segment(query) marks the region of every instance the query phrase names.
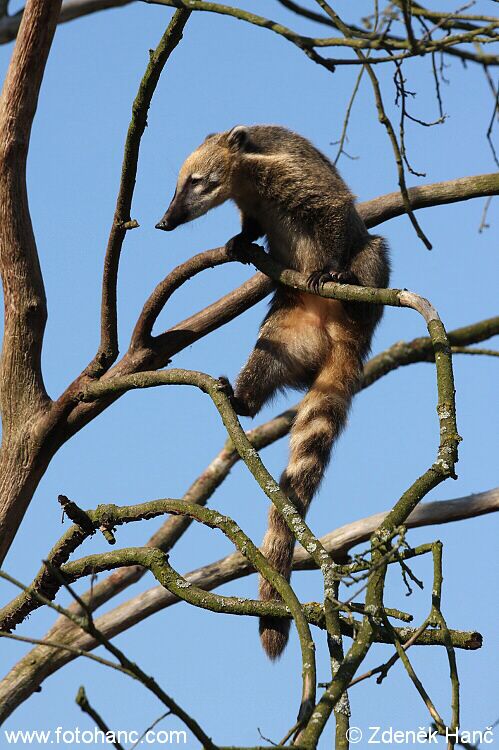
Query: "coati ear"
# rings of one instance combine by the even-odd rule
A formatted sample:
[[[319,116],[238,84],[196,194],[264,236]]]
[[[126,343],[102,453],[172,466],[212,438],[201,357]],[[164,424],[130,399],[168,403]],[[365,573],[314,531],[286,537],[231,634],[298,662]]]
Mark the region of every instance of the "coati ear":
[[[249,127],[242,125],[238,125],[233,128],[228,134],[227,139],[228,144],[232,149],[242,151],[246,150],[249,144]]]

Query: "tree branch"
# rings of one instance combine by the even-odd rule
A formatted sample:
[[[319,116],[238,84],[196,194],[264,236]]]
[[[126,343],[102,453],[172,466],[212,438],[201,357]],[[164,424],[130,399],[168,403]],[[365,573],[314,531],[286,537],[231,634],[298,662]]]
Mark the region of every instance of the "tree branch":
[[[133,0],[66,0],[62,7],[58,23],[63,23],[99,11],[110,8],[119,7],[129,4]],[[18,33],[23,13],[22,10],[12,16],[4,16],[0,21],[0,44],[5,44],[15,39]]]
[[[35,593],[35,597],[52,609],[56,610],[103,647],[116,658],[117,663],[113,664],[108,662],[108,666],[118,670],[138,681],[187,726],[199,741],[204,750],[218,750],[210,738],[206,735],[198,723],[169,696],[160,686],[153,677],[143,671],[137,663],[130,660],[123,651],[115,645],[96,627],[90,612],[86,610],[83,615],[76,615],[67,609],[48,600]],[[15,579],[4,572],[0,571],[0,577],[20,588],[26,590],[25,586]],[[66,587],[73,596],[78,599],[76,593],[67,584]],[[150,553],[155,551],[149,549]]]
[[[379,51],[379,49],[399,50],[399,54],[393,54],[370,58],[370,64],[376,64],[411,58],[418,54],[430,53],[439,50],[446,52],[452,51],[457,56],[483,64],[494,65],[499,64],[499,57],[491,55],[474,54],[460,48],[456,49],[457,45],[475,42],[487,43],[497,40],[496,29],[499,23],[496,19],[482,26],[474,27],[471,31],[445,36],[439,39],[429,39],[419,43],[417,51],[412,48],[409,39],[393,37],[383,33],[376,35],[360,32],[357,28],[338,22],[331,16],[334,26],[342,31],[347,30],[346,37],[317,38],[304,36],[275,21],[236,7],[204,0],[145,0],[149,3],[178,8],[188,8],[194,11],[208,12],[232,17],[258,27],[267,29],[293,44],[314,62],[333,72],[337,65],[365,65],[365,60],[348,58],[325,58],[318,54],[316,49],[335,47],[352,49],[357,53],[363,50]]]
[[[41,646],[32,650],[17,663],[0,683],[0,720],[5,719],[42,684],[45,679],[78,655],[69,651],[65,653]],[[446,501],[424,503],[414,510],[406,522],[407,528],[412,528],[461,520],[499,511],[499,487],[482,493]],[[103,615],[95,621],[96,626],[108,639],[127,630],[153,614],[177,603],[179,599],[158,586],[140,594]],[[192,571],[184,576],[187,581],[207,591],[229,582],[252,574],[254,570],[249,562],[239,553],[234,553],[220,560]],[[321,538],[322,543],[331,555],[341,559],[353,547],[368,540],[388,512],[383,512],[343,526]],[[98,646],[64,619],[58,619],[43,639],[70,646],[74,649],[92,649]],[[294,554],[293,570],[315,569],[314,563],[304,549],[297,547]],[[478,643],[471,633],[469,638],[462,643],[463,648],[476,648]]]
[[[119,261],[123,244],[127,230],[139,225],[131,219],[131,207],[136,178],[140,144],[147,122],[147,116],[151,101],[162,71],[171,54],[182,39],[182,33],[191,12],[187,10],[177,10],[162,37],[155,51],[151,53],[149,63],[140,84],[138,92],[132,106],[132,117],[128,130],[125,145],[119,192],[105,256],[102,289],[101,324],[101,338],[98,352],[86,372],[91,376],[102,375],[118,357],[117,306],[117,282]]]
[[[6,326],[1,374],[4,409],[4,440],[0,457],[0,562],[4,559],[40,479],[54,453],[68,437],[67,416],[75,406],[71,396],[73,383],[55,403],[50,402],[43,387],[40,369],[41,346],[46,316],[44,292],[28,210],[25,180],[25,166],[31,123],[35,111],[38,92],[60,5],[34,1],[27,7],[4,90],[0,126],[4,135],[0,143],[0,208],[0,260],[4,277],[6,312]],[[96,356],[85,372],[76,379],[75,383],[105,370],[117,355],[116,310],[116,291],[119,256],[126,231],[134,225],[130,220],[130,210],[135,180],[140,139],[146,124],[147,110],[162,68],[180,39],[189,11],[181,10],[176,12],[156,51],[152,55],[135,101],[126,142],[120,189],[107,249],[104,272],[100,347]],[[16,417],[20,435],[10,439]],[[40,18],[31,14],[30,7],[36,8]],[[29,32],[22,33],[27,23]]]
[[[45,292],[29,210],[26,183],[26,165],[32,124],[36,111],[39,92],[60,9],[60,0],[29,0],[5,80],[0,102],[0,270],[3,285],[5,313],[3,346],[0,363],[0,404],[2,413],[3,435],[0,456],[0,563],[4,557],[31,498],[31,494],[23,491],[23,483],[33,464],[36,448],[28,433],[35,419],[47,408],[49,401],[44,385],[41,368],[41,354],[47,314]]]
[[[413,210],[448,204],[476,198],[499,194],[499,173],[492,173],[459,178],[453,180],[417,187],[408,188],[408,195]],[[405,208],[399,192],[394,192],[365,202],[358,205],[358,210],[368,227],[373,227],[405,213]]]
[[[47,312],[45,293],[29,211],[26,184],[26,164],[31,130],[46,62],[55,30],[60,4],[58,0],[44,3],[39,0],[31,0],[27,8],[4,84],[0,104],[0,264],[5,300],[5,325],[0,374],[3,427],[8,434],[15,422],[24,421],[29,410],[44,408],[48,400],[41,373],[41,351]]]
[[[143,348],[150,348],[152,341],[152,329],[160,313],[173,293],[187,281],[204,270],[226,263],[232,260],[227,252],[225,246],[197,254],[170,272],[163,281],[159,283],[144,305],[131,338],[130,351],[134,351]]]
[[[81,710],[92,718],[96,725],[105,735],[109,733],[109,736],[112,736],[109,728],[100,715],[93,707],[90,703],[86,694],[84,687],[80,686],[75,699],[77,704],[81,709]],[[115,740],[110,743],[114,746],[116,750],[126,750],[116,738]]]

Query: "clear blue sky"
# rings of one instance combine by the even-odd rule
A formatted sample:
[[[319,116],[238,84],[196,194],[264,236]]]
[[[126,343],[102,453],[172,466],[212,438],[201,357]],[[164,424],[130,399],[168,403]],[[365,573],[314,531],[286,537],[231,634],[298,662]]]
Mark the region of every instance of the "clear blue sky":
[[[48,65],[32,137],[29,165],[30,205],[47,289],[49,316],[44,354],[44,372],[48,390],[55,398],[91,358],[97,345],[101,271],[107,235],[112,218],[131,103],[148,59],[172,13],[169,9],[140,4],[95,15],[58,28]],[[194,13],[157,89],[143,141],[133,211],[141,226],[127,236],[120,272],[119,303],[121,347],[124,351],[143,300],[170,269],[198,251],[222,244],[237,231],[238,215],[230,204],[169,235],[153,230],[172,196],[178,166],[206,134],[240,123],[280,123],[301,132],[332,157],[357,68],[342,68],[332,76],[279,37],[227,18]],[[60,450],[43,478],[5,567],[27,583],[62,530],[57,495],[63,492],[87,508],[106,501],[123,504],[161,497],[179,497],[219,450],[225,435],[209,399],[191,390],[171,388],[126,395]],[[296,635],[278,665],[269,664],[259,646],[256,620],[209,614],[181,604],[159,613],[116,641],[222,744],[259,744],[258,730],[277,741],[294,721],[299,691],[299,653]],[[308,519],[318,536],[345,523],[389,507],[434,458],[438,432],[434,368],[420,363],[393,373],[357,398],[348,425]],[[483,200],[418,212],[435,250],[426,252],[405,217],[379,228],[390,242],[393,264],[392,286],[406,287],[430,298],[450,329],[497,314],[497,203],[491,203],[489,231],[478,233]],[[491,516],[451,525],[409,532],[409,542],[444,541],[444,612],[451,628],[480,630],[485,639],[482,651],[457,653],[462,687],[462,727],[479,730],[497,719],[497,519]],[[482,71],[455,61],[445,72],[452,84],[442,87],[447,123],[431,129],[408,125],[408,143],[413,163],[427,178],[409,178],[413,185],[495,170],[484,136],[493,103]],[[80,683],[112,728],[143,729],[163,711],[146,691],[126,678],[80,659],[50,678],[7,722],[5,728],[91,728],[73,700]],[[455,358],[459,430],[462,438],[457,482],[447,481],[430,499],[448,499],[497,485],[497,360]],[[385,132],[377,121],[370,88],[365,80],[354,108],[347,149],[359,159],[340,161],[342,174],[361,201],[397,189],[396,172]],[[414,729],[429,724],[426,709],[400,666],[395,667],[381,687],[367,681],[351,691],[352,724]],[[175,357],[174,365],[234,377],[253,346],[264,303]],[[209,503],[234,518],[253,539],[261,540],[268,502],[243,466],[237,466]],[[201,308],[247,278],[252,270],[234,264],[207,272],[181,289],[159,320],[158,331]],[[183,573],[232,552],[229,542],[210,530],[191,527],[170,556],[174,566]],[[411,658],[438,709],[449,719],[448,668],[443,650],[412,649]],[[431,590],[429,561],[420,560],[412,567],[427,585],[407,600],[397,571],[390,574],[386,603],[412,611],[418,620],[429,610]],[[426,334],[421,318],[413,311],[388,309],[374,343],[374,353],[399,340]],[[429,120],[437,118],[429,60],[407,64],[408,88],[418,92],[410,110]],[[156,521],[118,530],[118,545],[141,545],[161,522]],[[304,572],[293,579],[303,601],[321,596],[318,575]],[[300,23],[274,2],[255,0],[246,6],[296,27]],[[263,459],[277,477],[287,460],[285,440],[265,451]],[[40,638],[54,617],[39,610],[18,632]],[[0,642],[2,673],[26,651],[22,645]],[[255,577],[225,586],[221,592],[256,596]],[[317,632],[319,680],[328,680],[328,663],[323,634]],[[387,106],[394,117],[392,71],[380,69]],[[389,647],[375,647],[364,666],[376,666],[392,652]],[[291,393],[264,411],[262,421],[294,401]],[[155,585],[149,575],[112,604]],[[96,537],[82,547],[81,555],[106,550]],[[6,67],[12,47],[0,48],[2,72]],[[170,717],[161,726],[181,730],[180,721]],[[331,747],[332,726],[323,737],[321,748]],[[482,1],[473,8],[493,12],[493,3]],[[4,601],[16,592],[1,586]],[[441,9],[451,11],[456,3],[440,2]]]

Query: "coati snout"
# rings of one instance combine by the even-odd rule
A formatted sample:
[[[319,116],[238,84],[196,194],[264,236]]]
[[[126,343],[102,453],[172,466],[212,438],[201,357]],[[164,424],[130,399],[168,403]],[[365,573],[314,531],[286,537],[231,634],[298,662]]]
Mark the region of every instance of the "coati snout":
[[[171,231],[179,226],[203,215],[213,208],[220,205],[232,197],[231,176],[232,167],[231,150],[233,153],[234,139],[230,142],[217,134],[208,136],[204,143],[189,156],[180,169],[175,193],[169,206],[162,219],[156,224],[156,228],[167,231]]]

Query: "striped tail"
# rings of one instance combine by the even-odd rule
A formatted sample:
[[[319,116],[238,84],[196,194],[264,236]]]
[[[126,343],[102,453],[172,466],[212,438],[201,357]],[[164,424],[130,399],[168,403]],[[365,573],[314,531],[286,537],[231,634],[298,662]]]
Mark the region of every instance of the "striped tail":
[[[330,457],[332,446],[344,427],[352,397],[357,387],[361,370],[361,363],[357,347],[349,341],[333,342],[332,352],[309,391],[300,404],[291,432],[289,462],[280,479],[280,486],[304,518],[311,501],[319,486]],[[295,539],[276,507],[270,506],[268,528],[264,538],[262,551],[274,568],[289,581],[291,574],[292,561]],[[260,635],[263,647],[269,657],[274,660],[280,656],[285,647],[289,635],[290,619],[263,617],[260,621]],[[280,599],[278,592],[264,579],[260,577],[259,592],[261,600]]]

